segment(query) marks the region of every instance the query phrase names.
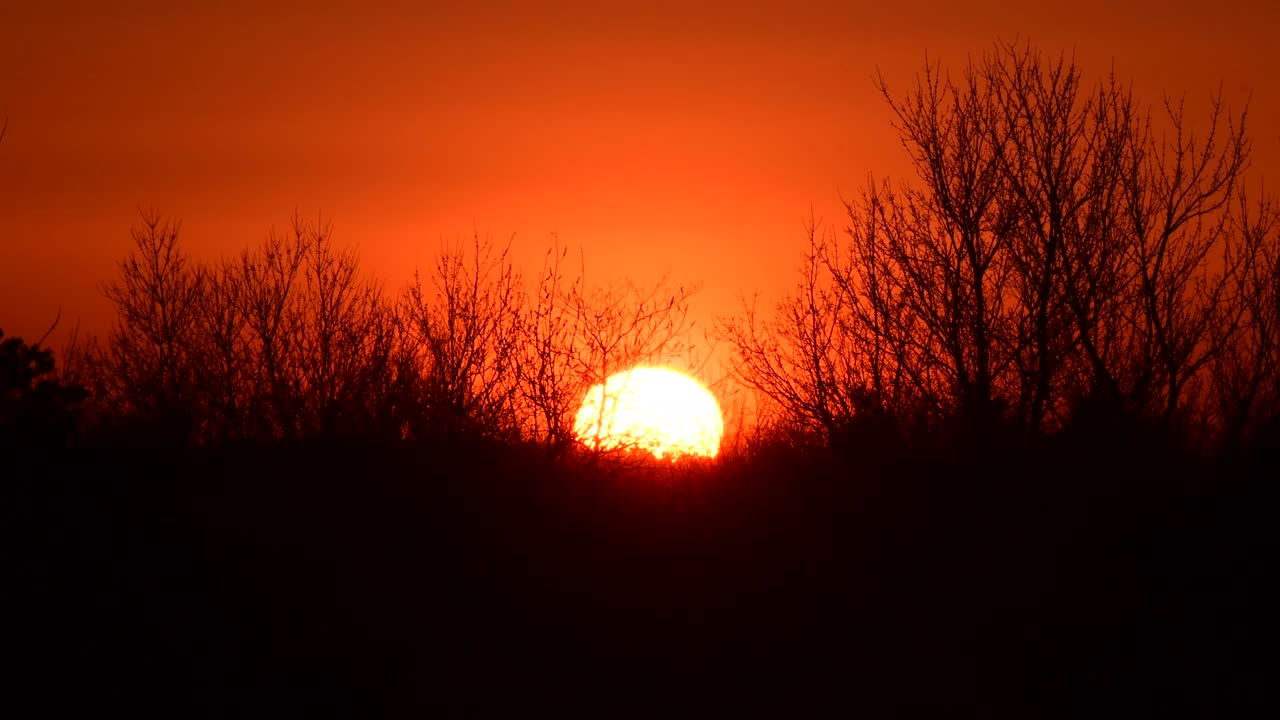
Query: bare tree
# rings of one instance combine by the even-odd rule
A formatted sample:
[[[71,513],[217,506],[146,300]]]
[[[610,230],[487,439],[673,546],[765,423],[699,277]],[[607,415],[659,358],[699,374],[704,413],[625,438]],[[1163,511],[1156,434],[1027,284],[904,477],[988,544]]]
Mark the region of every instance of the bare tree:
[[[1261,428],[1280,419],[1280,208],[1272,197],[1265,196],[1254,206],[1242,192],[1238,197],[1234,231],[1227,252],[1227,266],[1238,268],[1230,277],[1224,301],[1225,311],[1213,325],[1213,344],[1222,351],[1212,356],[1211,364],[1218,419],[1226,448],[1234,448],[1254,438]]]
[[[1061,402],[1072,392],[1092,392],[1078,388],[1081,372],[1088,367],[1089,385],[1108,386],[1112,380],[1103,352],[1108,340],[1102,318],[1114,308],[1124,276],[1117,230],[1120,174],[1124,149],[1132,138],[1133,100],[1112,76],[1086,91],[1079,67],[1062,55],[1050,63],[1033,48],[1002,45],[982,63],[982,74],[990,89],[1004,146],[1000,156],[1002,203],[1011,222],[1005,230],[1015,270],[1013,288],[1020,309],[1019,330],[1020,409],[1023,419],[1034,430],[1042,429],[1048,415],[1060,420],[1067,407]],[[1077,364],[1081,351],[1086,363]]]
[[[199,312],[200,323],[194,347],[198,357],[193,380],[202,396],[201,411],[203,426],[199,432],[206,441],[215,443],[244,438],[247,434],[246,415],[250,410],[244,390],[252,372],[247,318],[244,313],[244,278],[236,261],[225,260],[208,269]]]
[[[501,248],[475,234],[469,248],[461,243],[444,246],[436,258],[428,286],[418,274],[401,299],[402,315],[407,326],[405,335],[419,364],[420,392],[423,408],[412,434],[465,432],[494,437],[517,436],[516,406],[524,300],[522,279],[509,260],[510,241]]]
[[[742,318],[721,319],[718,331],[735,349],[736,373],[742,383],[778,403],[810,430],[830,437],[856,413],[859,399],[875,397],[876,369],[864,365],[864,359],[872,363],[883,360],[876,351],[877,333],[863,334],[856,307],[861,298],[848,278],[841,277],[837,264],[842,260],[835,238],[822,230],[812,218],[806,226],[808,245],[800,267],[801,279],[791,293],[781,299],[772,318],[763,320],[754,302],[745,304]]]
[[[799,284],[779,303],[774,320],[761,324],[754,309],[725,328],[744,380],[799,418],[828,433],[860,414],[883,411],[935,420],[956,415],[964,428],[980,430],[1013,420],[1036,434],[1062,426],[1074,406],[1103,397],[1111,412],[1136,412],[1169,424],[1181,410],[1187,388],[1208,387],[1204,372],[1228,343],[1209,331],[1224,324],[1226,295],[1247,251],[1227,252],[1234,229],[1229,203],[1249,155],[1242,120],[1228,117],[1220,98],[1214,99],[1207,128],[1200,137],[1190,131],[1181,107],[1166,102],[1166,135],[1140,116],[1131,93],[1110,77],[1086,91],[1080,69],[1065,56],[1049,62],[1030,45],[999,44],[955,80],[929,61],[906,94],[895,95],[883,77],[876,78],[916,172],[916,184],[871,183],[856,202],[846,202],[848,244],[811,235]]]
[[[1005,152],[1010,141],[991,88],[977,68],[968,68],[960,84],[943,77],[937,66],[927,64],[915,87],[901,101],[895,100],[882,76],[876,83],[897,117],[896,127],[924,189],[908,187],[884,194],[877,202],[879,227],[889,253],[888,277],[897,280],[908,308],[922,323],[929,339],[920,339],[928,361],[944,373],[952,400],[962,412],[984,418],[991,410],[998,373],[1010,363],[1006,295],[1011,272],[1007,243],[1014,215],[1000,203]]]
[[[573,442],[573,418],[587,390],[582,379],[573,372],[567,357],[574,347],[576,326],[562,299],[575,291],[578,282],[565,279],[562,269],[569,248],[560,246],[558,238],[553,236],[553,242],[548,248],[536,282],[530,292],[530,299],[521,328],[522,336],[519,386],[521,395],[522,423],[526,435],[544,443],[555,455],[561,452]]]
[[[273,230],[261,246],[252,252],[246,250],[240,255],[239,267],[240,299],[249,337],[250,369],[247,405],[253,409],[250,417],[255,426],[250,432],[251,436],[297,438],[300,433],[302,387],[298,359],[304,320],[297,300],[307,254],[311,251],[312,240],[301,220],[296,220],[292,236],[281,236]]]
[[[1014,320],[1007,299],[1013,268],[1007,247],[1013,215],[1001,204],[1005,137],[989,87],[972,68],[959,85],[944,77],[936,64],[927,64],[914,89],[901,102],[892,95],[883,76],[876,83],[897,117],[895,124],[924,188],[871,183],[858,203],[847,202],[849,244],[844,250],[833,239],[815,243],[813,228],[799,286],[779,303],[777,319],[771,327],[727,326],[746,380],[830,432],[865,409],[908,401],[935,414],[951,407],[978,418],[992,414],[1001,375],[1011,367],[1017,343],[1010,336]]]
[[[1211,261],[1220,259],[1231,226],[1230,203],[1249,157],[1250,144],[1245,134],[1245,115],[1229,117],[1220,94],[1213,98],[1208,126],[1202,137],[1189,130],[1182,102],[1165,101],[1168,129],[1158,132],[1147,121],[1127,149],[1122,180],[1125,249],[1134,268],[1138,303],[1133,335],[1132,395],[1141,409],[1156,414],[1166,426],[1175,419],[1186,384],[1210,363],[1221,350],[1210,332],[1219,315],[1232,268],[1211,268]]]
[[[379,286],[361,275],[355,251],[334,246],[330,224],[309,224],[296,217],[291,236],[271,234],[259,248],[209,267],[196,264],[178,247],[178,225],[148,216],[144,228],[135,230],[137,249],[122,265],[122,279],[108,286],[107,293],[119,307],[120,319],[105,348],[106,372],[92,344],[86,345],[77,365],[96,378],[106,400],[115,400],[119,408],[182,433],[187,440],[208,445],[243,439],[275,441],[339,435],[395,434],[394,396],[401,384],[395,353],[398,341],[395,308],[385,301]]]
[[[571,446],[575,439],[574,419],[589,390],[614,374],[641,365],[661,365],[687,358],[692,346],[687,337],[692,325],[687,319],[688,302],[698,288],[690,286],[674,286],[667,275],[650,285],[641,285],[629,280],[601,285],[588,284],[584,257],[580,254],[577,274],[569,275],[564,270],[569,248],[560,248],[558,240],[549,248],[525,314],[520,369],[521,420],[528,433],[556,456]],[[607,411],[598,418],[593,432],[597,451],[609,420]]]
[[[604,384],[614,374],[641,365],[659,365],[674,361],[690,350],[687,338],[691,325],[687,322],[688,302],[697,288],[672,287],[669,277],[665,275],[652,285],[639,285],[629,280],[605,286],[586,285],[584,267],[570,291],[559,298],[559,309],[566,314],[571,342],[556,354],[566,362],[568,386],[580,400],[591,387]],[[605,409],[597,416],[589,433],[591,448],[601,450],[601,438],[609,432],[613,418],[606,405],[613,400],[605,398]]]
[[[298,294],[300,333],[297,348],[305,434],[327,436],[355,433],[360,427],[377,423],[369,411],[390,381],[390,359],[395,340],[395,326],[392,307],[385,300],[377,283],[361,275],[355,249],[334,246],[332,224],[319,221],[313,225],[304,225],[297,233],[307,238],[303,282]]]
[[[199,328],[201,299],[207,282],[205,270],[194,263],[179,245],[180,222],[165,219],[153,212],[147,212],[132,230],[135,247],[119,265],[119,278],[106,285],[104,293],[116,306],[118,318],[110,333],[107,350],[112,384],[108,392],[130,410],[151,418],[179,435],[189,433],[194,409],[191,402],[195,367],[191,351]]]

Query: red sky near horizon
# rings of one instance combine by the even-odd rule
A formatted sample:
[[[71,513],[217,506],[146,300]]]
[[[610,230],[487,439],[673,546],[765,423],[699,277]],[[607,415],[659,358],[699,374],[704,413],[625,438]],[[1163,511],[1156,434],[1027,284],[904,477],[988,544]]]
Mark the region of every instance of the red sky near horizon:
[[[597,2],[412,4],[250,3],[26,3],[0,15],[0,116],[9,120],[0,151],[0,330],[35,340],[61,310],[62,328],[103,335],[112,313],[99,289],[131,247],[129,228],[144,207],[183,220],[183,241],[196,258],[215,259],[258,244],[272,227],[286,229],[295,213],[332,220],[338,241],[358,247],[364,269],[397,292],[417,267],[428,268],[440,243],[480,233],[502,240],[514,235],[515,256],[532,273],[555,232],[563,244],[584,249],[588,275],[601,283],[627,276],[644,285],[668,270],[675,283],[702,284],[691,311],[699,326],[740,310],[739,297],[758,291],[766,304],[793,284],[808,215],[839,224],[841,194],[854,195],[870,175],[906,177],[910,168],[872,78],[879,68],[894,88],[907,88],[927,55],[956,72],[999,40],[1026,39],[1048,54],[1074,53],[1090,81],[1113,69],[1153,106],[1164,92],[1187,95],[1189,110],[1201,114],[1218,85],[1235,111],[1249,100],[1254,182],[1280,171],[1280,82],[1274,70],[1280,7],[1272,3],[1109,3],[1084,0],[1041,8],[996,2],[796,2],[779,3],[639,3],[622,7]]]

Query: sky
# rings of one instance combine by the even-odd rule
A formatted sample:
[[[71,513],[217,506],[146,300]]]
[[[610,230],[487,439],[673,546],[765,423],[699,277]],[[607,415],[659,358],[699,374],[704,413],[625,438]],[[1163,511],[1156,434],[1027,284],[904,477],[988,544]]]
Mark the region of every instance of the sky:
[[[9,123],[0,148],[0,330],[34,340],[61,314],[60,330],[103,335],[113,314],[100,289],[132,246],[129,231],[145,208],[182,220],[183,243],[197,259],[212,260],[258,245],[272,229],[286,230],[295,214],[331,220],[337,242],[357,247],[363,268],[395,293],[447,243],[478,234],[511,243],[516,262],[533,273],[554,236],[583,253],[590,280],[649,284],[666,272],[678,284],[700,284],[690,312],[699,329],[741,310],[741,299],[758,292],[766,307],[795,282],[808,217],[838,225],[842,201],[874,177],[907,177],[909,164],[872,78],[881,71],[892,88],[906,89],[927,57],[957,72],[1000,40],[1026,40],[1048,54],[1073,54],[1091,81],[1112,70],[1148,104],[1185,92],[1190,112],[1203,111],[1219,86],[1234,111],[1247,105],[1254,150],[1251,180],[1280,177],[1280,82],[1274,70],[1280,4],[1261,2],[909,2],[484,2],[430,3],[132,2],[72,3],[49,0],[8,7],[0,17],[0,116]]]

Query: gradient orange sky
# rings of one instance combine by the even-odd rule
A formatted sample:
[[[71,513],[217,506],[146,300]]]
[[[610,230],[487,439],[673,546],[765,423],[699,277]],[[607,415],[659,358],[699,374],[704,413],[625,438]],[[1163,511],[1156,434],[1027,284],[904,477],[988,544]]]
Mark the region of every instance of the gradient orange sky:
[[[99,289],[131,246],[129,230],[141,206],[181,218],[187,248],[209,260],[258,244],[273,227],[286,229],[294,212],[332,219],[338,241],[358,246],[364,268],[397,292],[441,244],[478,231],[502,239],[512,235],[520,262],[539,260],[555,231],[563,243],[585,249],[588,274],[600,281],[627,276],[646,284],[669,268],[674,281],[703,284],[691,312],[700,326],[740,309],[738,297],[758,290],[768,303],[792,283],[810,207],[822,219],[840,221],[840,193],[853,194],[869,176],[903,176],[907,160],[871,79],[879,66],[894,87],[905,88],[928,53],[956,70],[1000,39],[1028,39],[1046,53],[1073,52],[1092,80],[1113,67],[1147,101],[1158,102],[1162,91],[1184,92],[1197,112],[1220,83],[1235,110],[1249,97],[1254,180],[1280,172],[1280,82],[1275,75],[1280,4],[1267,2],[1109,3],[907,2],[657,3],[403,3],[399,4],[102,2],[94,5],[53,1],[16,4],[0,14],[0,113],[10,124],[0,148],[0,329],[34,340],[62,309],[62,327],[103,334],[112,314]]]

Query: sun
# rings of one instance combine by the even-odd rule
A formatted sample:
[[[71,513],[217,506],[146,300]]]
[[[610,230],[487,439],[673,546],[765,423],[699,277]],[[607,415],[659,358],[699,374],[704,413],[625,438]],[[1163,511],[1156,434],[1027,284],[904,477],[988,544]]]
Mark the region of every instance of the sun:
[[[674,370],[656,367],[639,367],[610,376],[605,383],[593,386],[586,395],[575,421],[575,437],[587,446],[604,450],[621,449],[636,449],[650,452],[659,459],[684,455],[715,457],[723,432],[723,421],[718,404],[709,391],[694,379]]]

